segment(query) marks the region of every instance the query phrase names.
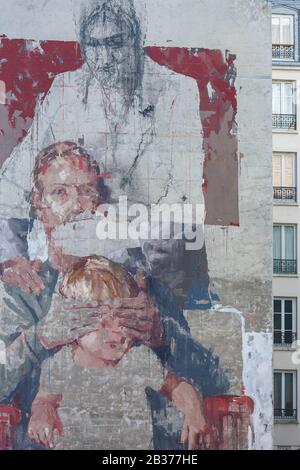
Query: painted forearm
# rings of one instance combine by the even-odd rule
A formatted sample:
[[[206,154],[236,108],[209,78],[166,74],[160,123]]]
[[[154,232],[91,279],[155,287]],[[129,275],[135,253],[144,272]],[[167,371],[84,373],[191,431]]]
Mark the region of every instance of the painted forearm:
[[[33,402],[32,406],[32,410],[37,407],[40,406],[50,406],[56,409],[58,408],[61,402],[63,397],[62,394],[52,394],[47,392],[43,390],[40,390],[36,396],[36,397]]]
[[[160,389],[160,393],[162,393],[171,403],[173,394],[174,391],[183,380],[179,378],[174,374],[170,373],[168,373],[163,384]]]

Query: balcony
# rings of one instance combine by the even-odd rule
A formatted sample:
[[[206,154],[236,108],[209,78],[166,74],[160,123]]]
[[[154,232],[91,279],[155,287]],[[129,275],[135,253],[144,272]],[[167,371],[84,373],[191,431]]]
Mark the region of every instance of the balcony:
[[[275,407],[274,412],[274,417],[276,420],[285,421],[297,421],[297,409],[287,409],[289,408],[283,409],[276,409]]]
[[[275,129],[296,130],[297,121],[296,114],[273,114],[272,117],[272,125],[273,129]]]
[[[272,47],[272,57],[273,59],[282,60],[294,60],[295,58],[295,47],[294,45],[282,44],[273,44]]]
[[[297,200],[297,188],[295,187],[273,187],[273,197],[274,201],[278,202],[295,203]]]
[[[297,260],[274,259],[273,262],[273,273],[276,274],[297,274]]]
[[[297,334],[296,332],[288,331],[274,330],[274,345],[278,347],[286,348],[290,348],[297,339]]]

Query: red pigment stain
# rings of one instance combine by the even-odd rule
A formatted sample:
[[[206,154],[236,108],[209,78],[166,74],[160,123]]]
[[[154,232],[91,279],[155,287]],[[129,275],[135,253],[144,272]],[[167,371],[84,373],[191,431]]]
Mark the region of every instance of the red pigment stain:
[[[16,429],[16,425],[20,422],[21,418],[21,413],[18,409],[11,405],[0,405],[0,450],[12,450],[15,440]]]
[[[48,164],[45,162],[44,162],[41,167],[41,173],[43,177],[46,173],[48,168]]]
[[[254,411],[254,401],[249,397],[244,395],[240,396],[223,395],[204,398],[204,410],[207,423],[206,432],[210,437],[209,450],[231,450],[248,449],[248,436],[249,426],[252,430],[254,439],[254,435],[251,423],[251,417]],[[227,439],[228,429],[226,429],[226,422],[229,423],[230,439]]]
[[[15,145],[22,141],[26,135],[31,125],[31,121],[34,117],[37,103],[43,101],[49,90],[56,76],[61,73],[75,70],[81,67],[83,63],[80,52],[80,49],[77,42],[50,41],[43,41],[37,42],[32,40],[22,39],[12,39],[2,36],[0,39],[0,53],[1,57],[0,72],[0,79],[5,83],[6,91],[6,100],[5,105],[8,109],[8,123],[11,128],[16,130],[16,140]],[[18,129],[22,129],[22,135],[19,134]]]

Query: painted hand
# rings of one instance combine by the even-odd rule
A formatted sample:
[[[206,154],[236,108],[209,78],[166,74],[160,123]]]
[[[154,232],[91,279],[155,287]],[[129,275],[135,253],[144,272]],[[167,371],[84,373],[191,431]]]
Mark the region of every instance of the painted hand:
[[[185,416],[181,438],[181,443],[187,445],[189,450],[196,450],[209,447],[209,435],[207,432],[207,427],[205,418],[202,398],[192,385],[182,381],[172,392],[172,402],[178,410],[179,409]]]
[[[139,273],[137,276],[136,281],[140,290],[139,294],[136,298],[118,299],[113,303],[111,310],[113,317],[118,319],[119,324],[123,329],[125,335],[128,338],[139,341],[146,345],[153,347],[158,347],[163,345],[163,337],[164,335],[163,326],[160,319],[160,313],[158,308],[154,304],[147,293],[146,279],[143,274]]]
[[[56,406],[50,398],[48,402],[44,397],[43,401],[38,399],[33,403],[31,416],[28,428],[28,435],[35,443],[40,444],[50,449],[54,448],[54,434],[56,433],[63,438],[64,435],[63,430],[63,426],[57,411],[57,404]]]
[[[18,257],[14,259],[1,264],[2,274],[1,272],[0,280],[5,283],[7,283],[22,290],[27,293],[32,293],[39,294],[43,291],[45,287],[42,281],[37,273],[42,270],[42,264],[40,260],[30,261],[23,257]]]

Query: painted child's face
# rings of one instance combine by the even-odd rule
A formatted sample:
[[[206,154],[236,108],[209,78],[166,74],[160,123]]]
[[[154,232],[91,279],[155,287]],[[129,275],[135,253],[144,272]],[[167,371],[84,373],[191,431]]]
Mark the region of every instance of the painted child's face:
[[[96,368],[113,367],[119,362],[132,346],[132,340],[126,337],[122,329],[118,324],[117,319],[105,318],[97,330],[82,337],[71,345],[72,351],[72,356],[75,363],[78,367],[89,368]]]
[[[98,180],[97,176],[91,168],[86,157],[79,155],[62,156],[50,162],[48,167],[44,169],[44,173],[40,175],[39,180],[43,188],[36,204],[34,199],[33,204],[37,208],[38,218],[43,222],[49,225],[58,225],[63,223],[72,221],[80,214],[86,211],[94,211],[100,203]]]

